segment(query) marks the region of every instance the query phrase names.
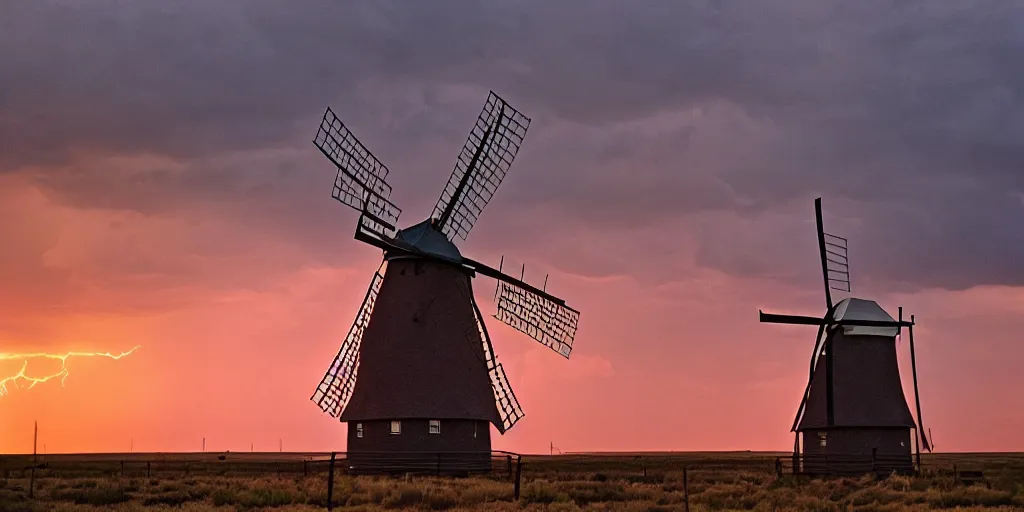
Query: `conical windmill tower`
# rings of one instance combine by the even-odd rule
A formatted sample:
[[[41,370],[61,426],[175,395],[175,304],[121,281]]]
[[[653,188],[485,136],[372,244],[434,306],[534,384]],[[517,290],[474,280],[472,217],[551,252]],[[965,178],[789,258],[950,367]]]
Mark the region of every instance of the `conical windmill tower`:
[[[823,231],[821,201],[819,197],[815,202],[817,234],[825,290],[826,314],[821,318],[760,313],[760,322],[819,326],[815,346],[811,357],[809,378],[792,427],[794,434],[794,470],[814,474],[849,474],[892,471],[911,472],[914,468],[911,452],[911,429],[916,429],[918,466],[921,446],[930,451],[931,447],[919,424],[921,416],[913,338],[913,315],[909,322],[902,319],[902,307],[896,321],[875,301],[850,297],[833,304],[831,290],[850,292],[849,264],[846,239]],[[903,327],[908,328],[917,416],[917,424],[912,416],[902,389],[895,342]]]
[[[498,270],[463,256],[453,242],[456,236],[464,240],[508,171],[531,121],[492,92],[486,101],[431,216],[418,224],[395,231],[400,209],[389,201],[388,168],[379,162],[328,108],[313,142],[338,168],[332,197],[360,212],[355,238],[384,250],[383,262],[374,276],[351,330],[311,399],[324,411],[348,424],[348,449],[350,462],[360,460],[366,470],[414,469],[427,458],[433,471],[436,457],[439,470],[443,452],[454,471],[466,460],[453,454],[473,454],[483,464],[489,464],[491,423],[502,435],[524,415],[495,356],[482,315],[473,295],[472,278],[478,273],[500,282],[496,318],[568,358],[580,315],[563,300]]]

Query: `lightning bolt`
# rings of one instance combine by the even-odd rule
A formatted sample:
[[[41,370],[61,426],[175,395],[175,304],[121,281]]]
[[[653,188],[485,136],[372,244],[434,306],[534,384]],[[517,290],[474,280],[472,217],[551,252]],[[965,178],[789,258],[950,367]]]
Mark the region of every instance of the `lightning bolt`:
[[[0,353],[0,361],[9,360],[24,360],[20,370],[16,374],[0,378],[0,397],[10,393],[6,385],[11,384],[17,387],[20,380],[29,383],[26,389],[30,389],[39,384],[44,383],[53,379],[60,378],[62,387],[69,374],[67,366],[67,359],[74,357],[103,357],[118,360],[132,353],[142,346],[137,345],[130,350],[117,354],[106,352],[69,352],[61,354],[49,353]],[[31,359],[43,359],[58,360],[62,363],[60,369],[55,373],[42,376],[31,376],[27,374],[28,364]]]

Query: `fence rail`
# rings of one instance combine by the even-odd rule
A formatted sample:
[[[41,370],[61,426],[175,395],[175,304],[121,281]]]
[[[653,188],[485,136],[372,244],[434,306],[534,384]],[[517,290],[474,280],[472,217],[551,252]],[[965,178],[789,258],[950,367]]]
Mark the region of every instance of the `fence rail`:
[[[821,476],[852,476],[866,474],[916,474],[921,470],[915,463],[913,457],[909,454],[902,455],[896,454],[798,454],[776,458],[776,471],[779,476],[785,473],[798,475]]]
[[[7,455],[0,457],[0,475],[4,480],[29,478],[28,496],[32,497],[34,481],[41,478],[97,477],[110,478],[189,476],[214,476],[299,475],[308,476],[325,474],[328,482],[328,510],[331,506],[335,475],[399,475],[478,476],[510,481],[514,486],[514,498],[519,499],[522,465],[522,456],[513,452],[493,451],[489,452],[410,452],[250,453],[232,453],[134,454]]]
[[[254,476],[276,474],[289,477],[303,475],[327,483],[327,495],[319,497],[317,503],[331,505],[346,499],[335,492],[352,486],[333,484],[338,476],[360,474],[401,474],[455,476],[470,475],[513,484],[515,500],[519,498],[524,463],[532,478],[558,482],[564,475],[594,482],[613,481],[679,486],[684,495],[684,511],[689,505],[690,485],[696,478],[698,495],[709,482],[732,482],[737,471],[757,474],[755,480],[764,483],[785,475],[836,476],[909,470],[919,472],[907,456],[849,454],[801,455],[780,452],[762,453],[674,453],[526,455],[497,451],[468,453],[407,452],[402,454],[373,452],[353,453],[237,453],[44,455],[34,460],[32,455],[0,455],[0,477],[18,480],[8,490],[27,491],[31,499],[34,481],[43,478],[175,478],[186,475],[203,476]],[[943,474],[964,482],[1010,471],[1024,471],[1024,458],[1019,454],[927,454],[922,457],[923,468],[930,474]]]

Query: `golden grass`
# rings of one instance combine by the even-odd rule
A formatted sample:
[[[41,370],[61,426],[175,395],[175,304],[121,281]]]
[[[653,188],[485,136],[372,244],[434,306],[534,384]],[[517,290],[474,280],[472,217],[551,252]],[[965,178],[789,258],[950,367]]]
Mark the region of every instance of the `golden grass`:
[[[356,511],[407,510],[515,511],[681,511],[686,498],[681,471],[687,465],[690,510],[834,511],[1024,510],[1024,456],[1009,454],[932,455],[925,463],[926,473],[920,477],[896,476],[880,479],[871,476],[820,480],[776,476],[770,458],[755,454],[623,454],[611,456],[526,457],[520,501],[514,501],[512,482],[493,478],[378,477],[337,475],[334,486],[334,504]],[[259,476],[160,474],[120,477],[119,463],[101,476],[78,474],[68,465],[57,474],[40,471],[34,483],[34,500],[27,499],[28,479],[16,472],[0,483],[0,512],[49,510],[92,511],[174,510],[178,511],[251,510],[310,511],[324,509],[327,494],[325,473],[266,474]],[[985,469],[987,485],[965,487],[956,483],[951,467]]]

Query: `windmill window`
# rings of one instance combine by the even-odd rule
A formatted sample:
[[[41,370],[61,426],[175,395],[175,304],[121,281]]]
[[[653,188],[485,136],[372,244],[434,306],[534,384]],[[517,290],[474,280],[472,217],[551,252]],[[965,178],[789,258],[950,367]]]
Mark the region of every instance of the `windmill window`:
[[[401,422],[399,421],[391,421],[390,424],[390,433],[393,435],[399,435],[401,432]]]
[[[429,434],[440,434],[440,420],[429,420]]]
[[[818,434],[820,447],[826,447],[827,445],[827,434],[823,432],[822,432]]]
[[[356,434],[357,438],[363,438],[364,433],[363,424],[361,423],[357,423],[356,426]]]

